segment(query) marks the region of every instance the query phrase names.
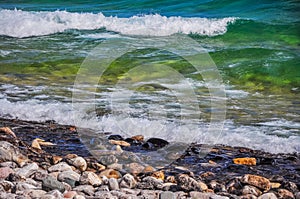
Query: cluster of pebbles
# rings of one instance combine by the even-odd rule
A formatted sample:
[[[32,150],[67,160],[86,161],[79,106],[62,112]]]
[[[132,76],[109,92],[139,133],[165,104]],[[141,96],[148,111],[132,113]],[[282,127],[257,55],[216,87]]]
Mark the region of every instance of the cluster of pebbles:
[[[133,162],[123,165],[117,162],[107,165],[88,154],[84,155],[68,151],[55,151],[59,144],[54,145],[39,138],[27,143],[25,137],[20,137],[17,131],[21,132],[23,128],[12,128],[14,132],[9,128],[0,128],[0,198],[23,198],[41,198],[45,199],[68,198],[80,199],[85,198],[107,198],[111,199],[118,198],[145,198],[178,199],[183,198],[218,199],[256,199],[274,199],[278,198],[289,199],[300,199],[299,183],[299,154],[275,155],[243,148],[234,148],[222,146],[212,148],[210,152],[204,157],[197,156],[198,145],[193,145],[188,149],[185,155],[175,162],[166,167],[159,169]],[[124,139],[117,135],[113,135],[107,140],[121,150],[130,149],[130,145],[136,141],[135,147],[140,147],[153,150],[157,147],[163,147],[169,143],[166,141],[162,141],[156,138],[145,142],[140,136]],[[65,131],[62,133],[75,132],[72,127],[64,127]],[[132,172],[122,169],[125,167],[130,168]],[[53,124],[50,131],[55,131]]]

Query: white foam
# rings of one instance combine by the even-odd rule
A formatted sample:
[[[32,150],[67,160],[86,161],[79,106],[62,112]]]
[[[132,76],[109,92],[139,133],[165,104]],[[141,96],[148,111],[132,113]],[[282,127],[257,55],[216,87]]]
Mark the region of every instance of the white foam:
[[[233,146],[241,146],[263,150],[273,153],[287,153],[300,152],[300,136],[283,136],[283,137],[268,133],[277,130],[283,132],[285,129],[279,125],[275,127],[267,125],[269,124],[258,126],[236,125],[233,121],[227,120],[220,138],[217,141],[215,135],[206,134],[208,123],[199,121],[197,124],[185,124],[185,120],[182,125],[177,125],[173,122],[159,121],[161,120],[152,121],[140,118],[125,118],[116,122],[116,116],[111,116],[100,118],[98,118],[91,114],[89,115],[86,114],[86,106],[83,105],[81,110],[72,110],[72,103],[64,103],[55,101],[51,102],[40,101],[36,99],[32,100],[15,102],[11,102],[6,99],[0,99],[0,117],[9,117],[22,119],[25,120],[37,121],[54,120],[61,124],[75,124],[80,127],[89,128],[101,132],[110,132],[122,134],[132,135],[141,134],[145,135],[147,137],[160,137],[167,140],[171,140],[179,136],[183,139],[189,140],[194,136],[190,134],[197,132],[198,137],[194,141],[197,139],[200,143],[203,137],[207,140],[212,140],[217,144],[223,144]],[[76,115],[77,121],[76,124],[73,119],[74,114]],[[140,124],[138,125],[128,125],[130,124]],[[293,126],[298,128],[298,124]],[[289,123],[289,120],[283,123]],[[150,126],[152,128],[146,128]]]
[[[65,11],[57,11],[51,12],[47,11],[35,12],[31,11],[13,10],[2,9],[0,12],[0,35],[4,35],[14,37],[25,37],[45,35],[61,32],[69,29],[88,30],[92,30],[102,28],[106,28],[106,30],[128,35],[138,35],[161,36],[171,35],[177,33],[182,33],[187,34],[192,33],[212,36],[226,33],[228,24],[234,22],[236,19],[231,17],[219,19],[198,18],[168,17],[162,16],[157,14],[153,15],[137,16],[133,16],[129,18],[107,17],[100,13],[96,14],[92,13],[73,13]]]

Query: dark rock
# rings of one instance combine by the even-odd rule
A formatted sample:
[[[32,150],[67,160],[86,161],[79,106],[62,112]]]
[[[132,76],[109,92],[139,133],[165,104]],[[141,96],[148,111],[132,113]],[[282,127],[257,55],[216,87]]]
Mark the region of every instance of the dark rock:
[[[207,189],[207,187],[204,183],[200,182],[198,182],[194,179],[185,174],[178,174],[180,175],[176,176],[177,185],[179,190],[188,191],[203,191]]]
[[[151,138],[147,140],[145,144],[141,145],[145,148],[149,150],[158,149],[162,148],[169,144],[170,143],[165,140],[158,138]]]
[[[298,192],[299,191],[297,186],[294,182],[286,181],[282,183],[281,187],[290,191],[294,193]]]
[[[253,186],[249,186],[247,185],[243,187],[242,191],[241,191],[243,195],[251,194],[255,196],[260,196],[262,193],[259,189]]]
[[[289,191],[285,189],[278,189],[278,191],[277,192],[280,198],[289,199],[294,199],[295,198],[292,192]]]
[[[116,140],[123,141],[124,139],[121,135],[113,134],[114,135],[110,135],[108,138],[108,140]]]
[[[159,179],[154,178],[154,177],[149,176],[144,178],[143,177],[142,182],[139,182],[137,186],[137,187],[141,189],[152,189],[150,190],[157,189],[162,189],[163,185],[163,181]]]
[[[62,194],[65,190],[65,188],[63,184],[63,183],[60,182],[53,177],[49,175],[44,179],[42,181],[42,189],[46,191],[51,191],[56,189],[60,191]]]

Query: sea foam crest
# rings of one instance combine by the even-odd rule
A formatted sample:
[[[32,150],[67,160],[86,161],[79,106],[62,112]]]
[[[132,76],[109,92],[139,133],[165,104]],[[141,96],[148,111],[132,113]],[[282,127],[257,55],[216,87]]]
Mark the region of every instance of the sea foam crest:
[[[177,33],[181,33],[188,34],[192,33],[211,36],[218,35],[226,33],[228,24],[234,22],[236,18],[231,17],[218,19],[200,18],[195,17],[191,18],[177,17],[167,17],[157,14],[153,15],[133,16],[129,18],[109,17],[104,16],[102,13],[75,13],[64,11],[56,11],[52,12],[48,11],[33,12],[18,10],[17,9],[13,10],[2,9],[0,12],[0,35],[4,35],[14,37],[25,37],[47,35],[64,31],[69,29],[90,30],[104,28],[109,31],[120,32],[118,33],[129,35],[165,36],[171,35]]]

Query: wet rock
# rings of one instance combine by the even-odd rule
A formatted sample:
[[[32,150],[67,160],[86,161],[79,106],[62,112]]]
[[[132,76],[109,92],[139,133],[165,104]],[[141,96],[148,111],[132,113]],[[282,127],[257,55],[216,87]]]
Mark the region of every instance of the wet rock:
[[[75,183],[79,181],[80,177],[80,174],[77,173],[71,170],[67,170],[69,171],[66,171],[59,173],[57,178],[59,181],[68,183],[71,187],[75,187]]]
[[[285,189],[278,189],[278,191],[277,192],[280,198],[289,199],[294,199],[295,198],[292,192],[289,191]]]
[[[106,156],[101,156],[98,158],[100,163],[104,164],[105,165],[110,165],[118,162],[118,160],[115,155],[104,155]]]
[[[217,182],[218,181],[213,180],[212,181],[208,183],[208,185],[212,190],[213,188],[214,192],[226,192],[226,188],[225,185],[222,184]]]
[[[109,189],[112,190],[119,190],[119,186],[118,182],[116,178],[110,178],[108,182]]]
[[[165,178],[164,172],[162,171],[155,171],[157,172],[153,172],[151,175],[151,176],[156,178],[159,179],[164,180]]]
[[[244,175],[241,179],[241,181],[242,183],[252,185],[261,189],[264,190],[268,191],[270,188],[270,181],[268,179],[261,176],[255,175],[248,174]]]
[[[86,170],[87,168],[87,163],[84,158],[80,157],[74,157],[76,158],[68,159],[67,162],[71,165],[72,165],[80,171],[81,171],[81,172]]]
[[[108,140],[124,140],[124,139],[121,135],[113,134],[114,135],[110,135],[108,138]]]
[[[143,147],[150,150],[162,148],[169,144],[170,143],[165,140],[158,138],[151,138],[147,140],[145,144],[142,145],[142,147]]]
[[[125,174],[122,178],[120,182],[120,187],[123,188],[131,188],[129,189],[135,188],[137,183],[133,176],[129,174]]]
[[[276,195],[273,193],[266,193],[258,197],[258,199],[277,199]]]
[[[130,147],[131,146],[130,143],[127,142],[122,140],[109,140],[110,144],[117,145],[125,147]]]
[[[145,141],[144,140],[144,136],[142,135],[134,135],[136,136],[133,136],[130,138],[139,142]]]
[[[60,182],[53,177],[49,175],[44,179],[42,181],[42,189],[46,191],[49,191],[57,189],[58,190],[63,193],[65,191],[65,187],[64,187],[63,183]]]
[[[234,158],[233,160],[234,164],[248,165],[252,166],[256,165],[256,159],[254,158],[246,157],[244,158]]]
[[[14,173],[14,170],[9,167],[1,167],[0,170],[0,180],[3,179],[7,178],[11,173]]]
[[[137,163],[133,162],[135,163],[126,164],[125,167],[126,170],[130,172],[128,173],[137,174],[142,173],[145,168],[144,166],[138,163]]]
[[[249,186],[247,185],[243,187],[242,192],[243,195],[251,194],[256,196],[260,196],[262,193],[259,189],[253,186]]]
[[[227,191],[232,194],[239,195],[241,194],[241,191],[243,187],[242,183],[240,182],[240,178],[236,178],[234,179],[229,181],[226,186]]]
[[[70,166],[65,162],[61,162],[48,168],[48,171],[51,172],[61,172],[65,171],[72,170],[72,167]]]
[[[299,191],[297,186],[294,182],[286,181],[284,182],[283,182],[281,187],[295,193],[296,192],[298,192]]]
[[[147,176],[149,177],[144,177],[141,182],[138,183],[137,187],[141,189],[162,189],[163,185],[163,181],[159,179],[153,178],[155,177]]]
[[[51,158],[51,163],[55,165],[56,164],[57,164],[62,160],[64,159],[60,156],[53,155]]]
[[[14,161],[16,163],[21,167],[26,163],[29,161],[28,157],[24,156],[17,147],[16,147],[10,143],[5,141],[0,141],[0,162],[10,161]]]
[[[114,178],[118,179],[122,177],[120,173],[120,172],[117,171],[112,169],[107,169],[103,171],[99,174],[99,177],[106,176],[108,178]]]
[[[85,171],[81,176],[79,180],[80,184],[85,185],[100,186],[102,184],[102,180],[94,173],[93,172]]]
[[[76,191],[81,192],[89,196],[93,196],[95,191],[95,188],[93,186],[89,185],[80,185],[76,187],[72,190]]]
[[[206,184],[202,182],[198,182],[194,179],[185,174],[178,174],[180,175],[176,176],[176,180],[177,182],[178,188],[184,191],[203,191],[207,189],[207,188]]]
[[[17,171],[16,174],[20,175],[21,176],[28,177],[35,173],[39,168],[39,167],[36,163],[33,163],[29,164],[22,168]]]

